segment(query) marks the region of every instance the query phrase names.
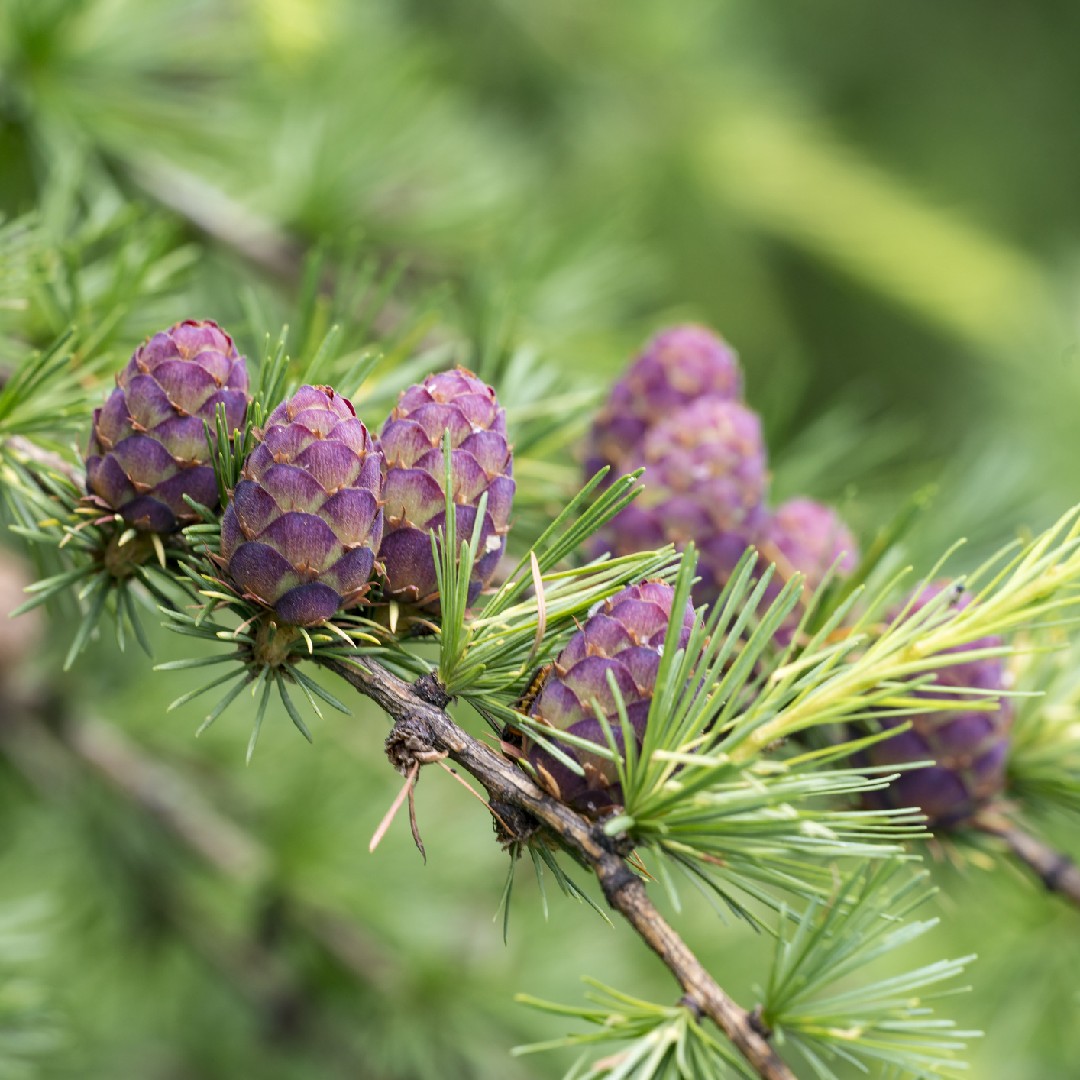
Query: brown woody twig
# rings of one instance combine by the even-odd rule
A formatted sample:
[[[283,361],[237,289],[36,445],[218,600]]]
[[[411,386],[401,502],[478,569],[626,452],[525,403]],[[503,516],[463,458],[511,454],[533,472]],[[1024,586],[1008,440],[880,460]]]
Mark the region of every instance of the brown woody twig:
[[[970,824],[975,829],[1002,841],[1013,855],[1037,875],[1048,891],[1060,895],[1080,908],[1080,868],[1066,855],[1039,838],[1032,835],[1011,821],[997,809],[990,807],[974,817]]]
[[[651,902],[642,879],[626,865],[627,841],[607,836],[599,826],[539,790],[525,773],[462,730],[444,710],[449,700],[432,677],[411,685],[368,659],[325,661],[326,666],[380,706],[395,722],[387,743],[388,757],[404,773],[425,753],[444,752],[485,786],[494,804],[516,810],[535,828],[538,823],[593,870],[607,899],[670,970],[684,992],[683,1002],[690,1008],[711,1018],[764,1080],[796,1080],[795,1075],[781,1059],[752,1016],[727,995]]]

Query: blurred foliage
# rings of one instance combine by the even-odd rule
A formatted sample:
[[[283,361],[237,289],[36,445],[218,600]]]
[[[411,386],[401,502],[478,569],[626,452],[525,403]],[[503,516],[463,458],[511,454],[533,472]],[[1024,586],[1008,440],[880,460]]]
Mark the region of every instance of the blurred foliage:
[[[1034,6],[910,5],[595,2],[264,0],[5,0],[0,22],[0,365],[52,344],[74,322],[74,348],[102,378],[147,332],[187,315],[220,319],[251,355],[263,355],[266,330],[290,322],[294,354],[308,358],[334,317],[356,328],[363,302],[381,315],[373,334],[403,356],[439,348],[498,378],[522,431],[541,398],[578,411],[657,324],[689,315],[717,326],[743,354],[751,403],[765,415],[780,496],[797,490],[838,501],[866,540],[929,479],[940,489],[909,543],[918,564],[964,533],[978,554],[1076,501],[1080,148],[1066,137],[1080,77],[1075,55],[1080,9],[1059,0]],[[516,889],[509,944],[494,925],[505,868],[482,809],[444,775],[421,784],[417,802],[431,865],[422,868],[399,821],[374,857],[364,847],[399,785],[382,757],[383,718],[326,719],[306,748],[275,704],[253,766],[242,769],[243,725],[216,728],[197,745],[186,722],[163,722],[166,703],[189,688],[182,671],[151,676],[146,659],[99,644],[59,683],[63,641],[33,657],[67,709],[86,701],[210,809],[204,823],[232,822],[246,856],[224,875],[110,774],[117,746],[79,739],[64,724],[6,748],[0,771],[0,911],[39,893],[51,899],[45,946],[26,963],[66,1038],[35,1047],[34,1069],[53,1076],[506,1078],[559,1076],[559,1058],[509,1058],[509,1048],[561,1030],[510,1002],[515,990],[562,1001],[580,971],[666,1003],[667,974],[584,906],[556,899],[547,925],[532,886]],[[906,949],[903,971],[948,955],[980,954],[969,972],[975,991],[952,1004],[959,1025],[987,1031],[974,1053],[973,1076],[1019,1080],[1072,1075],[1080,1049],[1074,1018],[1080,953],[1074,913],[972,852],[956,867],[945,849],[936,871],[943,928]],[[772,943],[721,928],[705,902],[687,904],[688,938],[736,996],[751,1002]],[[538,488],[554,506],[574,478],[567,447],[545,445],[543,423],[528,428]],[[399,268],[393,304],[377,307],[361,267]],[[302,257],[317,244],[327,252],[323,271]],[[18,951],[2,940],[0,972]],[[372,402],[393,391],[375,378]]]

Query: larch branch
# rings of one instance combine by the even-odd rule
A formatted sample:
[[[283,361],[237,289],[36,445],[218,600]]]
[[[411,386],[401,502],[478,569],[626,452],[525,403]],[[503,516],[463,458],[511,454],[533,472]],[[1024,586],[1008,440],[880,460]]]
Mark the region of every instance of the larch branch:
[[[1014,856],[1036,874],[1048,891],[1058,894],[1080,908],[1080,869],[1069,857],[1041,839],[1029,833],[1011,821],[1003,814],[991,808],[977,815],[970,824],[977,830],[1000,839]]]
[[[399,768],[410,765],[411,755],[429,750],[444,751],[484,786],[493,801],[523,811],[593,870],[609,903],[628,921],[644,942],[659,956],[683,989],[686,1004],[712,1019],[763,1080],[796,1080],[795,1075],[755,1025],[751,1014],[738,1005],[718,984],[653,904],[640,877],[627,866],[619,839],[607,836],[598,825],[541,791],[523,771],[460,728],[444,709],[448,701],[432,679],[411,685],[370,660],[358,658],[350,662],[338,660],[324,661],[325,665],[382,708],[395,722],[388,740],[388,754]]]

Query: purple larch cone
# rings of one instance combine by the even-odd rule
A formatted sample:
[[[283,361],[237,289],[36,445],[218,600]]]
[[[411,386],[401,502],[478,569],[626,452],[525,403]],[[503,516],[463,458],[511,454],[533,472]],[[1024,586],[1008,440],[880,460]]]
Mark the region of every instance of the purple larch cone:
[[[590,432],[586,448],[585,471],[587,479],[604,466],[612,467],[608,482],[635,467],[632,463],[652,427],[679,409],[707,396],[737,401],[742,395],[742,378],[737,356],[728,344],[707,328],[692,323],[667,328],[654,336],[613,387]]]
[[[385,531],[379,556],[385,571],[385,592],[390,597],[423,606],[437,606],[437,581],[430,534],[445,525],[445,464],[443,456],[444,434],[450,433],[452,498],[456,511],[456,532],[459,542],[471,538],[480,501],[486,493],[487,500],[469,592],[470,604],[492,577],[505,546],[515,486],[512,476],[512,453],[507,438],[505,414],[492,389],[472,373],[461,367],[432,375],[406,390],[384,425],[380,439],[385,457]]]
[[[607,741],[593,708],[593,700],[599,705],[612,730],[619,750],[624,749],[617,705],[608,682],[609,671],[614,678],[639,745],[643,737],[675,595],[672,587],[655,581],[627,587],[603,603],[571,639],[554,664],[530,710],[531,716],[555,729],[606,747]],[[581,777],[537,744],[527,748],[527,755],[542,786],[551,794],[582,811],[595,814],[621,803],[622,795],[614,763],[589,752],[560,742],[553,734],[552,740],[566,755],[581,765],[586,773]],[[697,618],[691,604],[686,604],[676,648],[685,648]]]
[[[361,602],[368,590],[383,529],[381,452],[348,400],[329,387],[304,386],[271,413],[259,435],[259,443],[248,458],[222,521],[221,559],[234,583],[245,595],[274,610],[282,622],[303,627],[318,624]]]
[[[777,632],[777,640],[784,645],[788,643],[805,611],[805,602],[822,584],[831,568],[840,579],[854,572],[859,557],[857,541],[834,509],[807,498],[793,498],[767,515],[754,542],[764,563],[775,563],[776,567],[762,602],[762,610],[776,599],[785,583],[797,572],[804,576],[804,601],[797,606]]]
[[[117,378],[117,385],[101,408],[95,410],[86,464],[88,492],[123,517],[128,524],[146,532],[167,533],[198,519],[184,499],[185,494],[210,509],[217,508],[219,497],[204,426],[209,421],[213,438],[216,405],[223,404],[229,431],[242,427],[248,403],[248,378],[244,359],[237,351],[230,336],[213,322],[186,321],[155,335],[138,348]]]
[[[673,543],[681,550],[692,541],[697,548],[699,581],[694,590],[694,603],[713,603],[761,526],[765,512],[763,505],[768,479],[765,450],[758,416],[740,403],[709,396],[678,410],[650,430],[638,455],[630,460],[633,467],[645,465],[644,493],[603,528],[593,542],[593,549],[620,556]]]
[[[945,829],[962,827],[976,812],[999,796],[1004,788],[1010,729],[1014,712],[1010,698],[1001,698],[991,710],[931,711],[903,719],[884,716],[876,723],[882,729],[894,729],[910,719],[912,728],[876,743],[856,756],[858,765],[890,766],[932,759],[935,765],[902,773],[887,789],[865,796],[867,804],[876,808],[916,807],[926,815],[932,828]],[[935,684],[916,691],[916,697],[962,701],[962,697],[948,693],[948,688],[964,688],[1003,693],[1008,685],[1003,657],[990,657],[942,667],[936,674]],[[923,589],[914,602],[913,614],[941,592],[955,587],[947,582],[936,582]],[[995,635],[958,648],[964,651],[999,647],[1003,642]],[[972,598],[961,595],[955,603],[956,611],[967,606]],[[988,699],[981,695],[971,702],[985,705]]]

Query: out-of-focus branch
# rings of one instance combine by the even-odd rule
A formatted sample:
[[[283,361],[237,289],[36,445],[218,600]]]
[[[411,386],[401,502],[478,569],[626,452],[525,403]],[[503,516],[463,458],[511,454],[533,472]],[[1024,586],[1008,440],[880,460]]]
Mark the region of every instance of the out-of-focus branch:
[[[175,770],[140,748],[115,727],[93,717],[74,720],[66,716],[64,703],[0,687],[0,749],[34,785],[43,791],[63,790],[67,786],[58,770],[68,771],[54,751],[63,749],[203,861],[225,877],[239,884],[282,889],[281,883],[273,879],[273,858],[263,844],[229,817],[210,804],[200,790]],[[351,922],[333,910],[286,890],[279,898],[282,918],[317,943],[338,966],[366,985],[388,989],[394,978],[395,966],[385,950],[359,932]]]
[[[233,989],[258,1015],[267,1038],[276,1042],[302,1039],[320,1050],[326,1062],[325,1076],[355,1076],[356,1058],[347,1033],[320,1009],[308,981],[273,944],[283,930],[313,942],[333,963],[364,986],[383,994],[393,990],[399,969],[387,952],[340,913],[293,893],[274,877],[272,855],[257,839],[207,801],[199,788],[106,722],[96,719],[72,720],[63,700],[6,677],[12,670],[0,662],[0,754],[48,801],[72,798],[84,777],[94,778],[222,876],[240,885],[265,886],[267,918],[256,921],[256,932],[244,937],[218,926],[210,914],[192,908],[175,883],[155,891],[149,901],[155,915],[166,921],[194,954]]]
[[[174,771],[141,751],[114,727],[97,719],[87,718],[63,726],[62,739],[98,776],[153,818],[167,831],[225,876],[246,884],[265,880],[270,861],[266,852],[255,839],[207,803],[194,788]]]
[[[24,461],[62,475],[78,488],[83,489],[85,484],[85,475],[79,467],[58,453],[41,448],[29,440],[20,436],[13,436],[7,440],[7,448]]]
[[[1058,894],[1080,908],[1080,870],[1070,857],[1057,850],[1041,839],[1030,834],[1012,822],[1003,814],[991,808],[977,815],[970,824],[977,830],[1001,840],[1012,854],[1038,876],[1048,891]]]
[[[156,890],[148,900],[156,917],[163,919],[176,929],[190,948],[265,1018],[267,1029],[277,1034],[295,1032],[305,1013],[306,994],[285,963],[256,939],[241,941],[214,928],[213,921],[191,913],[175,887]],[[85,770],[77,754],[47,724],[56,710],[51,703],[11,692],[10,687],[0,687],[0,753],[44,799],[70,799],[77,791]],[[214,848],[214,857],[226,854],[230,849],[225,845]],[[188,841],[198,835],[190,826],[184,830]],[[166,800],[154,799],[159,809]],[[116,760],[108,766],[115,774]],[[198,847],[206,848],[200,839]]]
[[[23,694],[21,673],[27,661],[39,648],[45,634],[44,616],[40,609],[30,610],[16,622],[7,615],[26,599],[25,588],[30,583],[26,566],[10,554],[0,549],[0,702],[12,694]],[[0,711],[0,730],[4,714]]]
[[[273,856],[257,838],[209,802],[199,787],[128,738],[116,727],[90,715],[75,717],[64,698],[47,692],[23,669],[28,658],[33,655],[44,632],[40,612],[35,610],[11,622],[5,614],[22,600],[26,576],[15,559],[0,556],[0,706],[0,749],[33,784],[45,793],[65,791],[72,762],[60,751],[64,751],[224,877],[242,885],[282,888],[274,876]],[[337,912],[288,891],[279,898],[284,918],[314,940],[340,967],[365,984],[388,990],[397,967],[388,953]]]
[[[361,693],[375,701],[395,722],[386,744],[389,758],[404,774],[440,753],[451,757],[487,789],[504,832],[511,829],[510,841],[542,826],[593,870],[610,905],[621,913],[647,945],[662,959],[684,991],[683,1003],[713,1020],[763,1080],[797,1080],[749,1014],[730,998],[654,906],[640,877],[627,866],[625,856],[629,854],[625,840],[607,836],[600,827],[539,790],[525,773],[462,730],[445,711],[448,699],[434,679],[426,678],[413,685],[405,682],[375,663],[360,658],[354,662],[330,661],[326,665]]]
[[[293,286],[299,279],[303,261],[304,246],[274,223],[259,216],[204,179],[173,164],[146,162],[128,170],[135,183],[158,202],[187,221],[199,232],[216,243],[232,250],[267,274]]]
[[[301,283],[308,245],[273,221],[259,215],[198,175],[182,170],[173,163],[143,162],[138,167],[126,163],[124,168],[135,184],[158,203],[181,218],[206,239],[231,252],[288,288],[295,288]],[[409,322],[409,310],[403,305],[385,297],[372,325],[379,335],[385,338]],[[331,266],[321,284],[325,292],[332,292],[337,274]],[[439,335],[428,329],[424,340],[434,344]],[[362,303],[366,297],[360,296],[352,300]]]

